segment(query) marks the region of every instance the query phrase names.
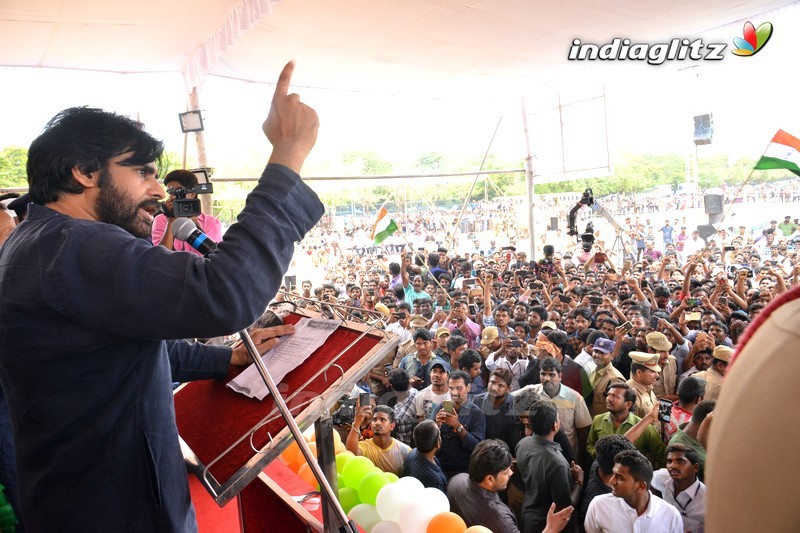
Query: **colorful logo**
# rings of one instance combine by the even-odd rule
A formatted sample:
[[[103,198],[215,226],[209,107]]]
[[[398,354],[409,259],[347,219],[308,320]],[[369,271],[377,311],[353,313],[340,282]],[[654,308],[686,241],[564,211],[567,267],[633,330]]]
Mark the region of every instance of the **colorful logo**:
[[[768,22],[763,23],[756,29],[751,22],[747,21],[744,25],[743,34],[744,38],[736,37],[732,40],[736,48],[732,50],[732,53],[739,56],[752,56],[759,52],[769,40],[773,31],[773,25]]]

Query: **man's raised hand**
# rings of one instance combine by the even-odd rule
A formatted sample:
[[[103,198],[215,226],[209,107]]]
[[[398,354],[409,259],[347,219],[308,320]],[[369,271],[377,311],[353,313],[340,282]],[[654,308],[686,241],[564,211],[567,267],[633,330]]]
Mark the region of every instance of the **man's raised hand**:
[[[268,116],[262,125],[262,129],[273,146],[273,152],[268,162],[284,165],[299,173],[306,158],[316,142],[319,124],[317,113],[311,108],[301,102],[297,94],[288,92],[295,63],[291,60],[284,68],[279,77]]]

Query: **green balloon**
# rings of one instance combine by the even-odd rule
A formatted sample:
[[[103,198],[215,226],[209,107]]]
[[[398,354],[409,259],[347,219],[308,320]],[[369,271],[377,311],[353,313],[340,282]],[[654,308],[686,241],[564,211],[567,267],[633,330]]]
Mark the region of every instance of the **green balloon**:
[[[363,456],[358,456],[350,459],[344,466],[342,473],[343,478],[346,486],[352,488],[356,489],[360,486],[361,482],[366,475],[371,472],[374,466],[370,460]]]
[[[339,488],[339,501],[345,513],[349,513],[350,509],[357,505],[361,503],[359,499],[358,493],[355,489],[347,487]]]
[[[341,474],[337,473],[337,487],[340,488],[345,487],[345,485],[343,477]]]
[[[341,474],[346,463],[355,456],[352,452],[346,451],[338,454],[335,457],[337,473]]]
[[[386,472],[385,475],[389,481],[389,483],[393,483],[399,480],[398,476],[391,472]]]
[[[358,490],[358,494],[361,501],[363,503],[371,505],[376,505],[376,501],[378,493],[383,486],[390,484],[384,472],[372,472],[363,478]]]

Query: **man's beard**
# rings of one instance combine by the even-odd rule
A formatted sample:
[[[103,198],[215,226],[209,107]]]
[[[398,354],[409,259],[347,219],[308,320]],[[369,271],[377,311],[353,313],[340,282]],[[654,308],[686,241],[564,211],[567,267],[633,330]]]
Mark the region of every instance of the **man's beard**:
[[[99,192],[95,207],[97,217],[100,222],[116,225],[138,238],[146,238],[151,235],[152,219],[144,219],[138,210],[143,209],[151,213],[156,212],[159,204],[153,199],[134,204],[126,195],[115,186],[110,175],[105,170],[99,180],[100,185]]]
[[[546,381],[548,382],[543,383],[543,391],[551,398],[556,396],[560,389],[560,383],[555,383],[551,381]]]

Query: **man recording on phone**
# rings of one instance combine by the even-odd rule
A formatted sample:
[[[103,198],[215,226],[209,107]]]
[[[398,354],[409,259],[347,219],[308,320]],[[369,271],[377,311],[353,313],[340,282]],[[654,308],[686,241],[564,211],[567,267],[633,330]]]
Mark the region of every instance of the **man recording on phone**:
[[[0,249],[0,326],[4,340],[0,349],[0,376],[10,409],[16,444],[23,520],[28,531],[197,531],[176,425],[172,396],[173,362],[183,362],[182,378],[210,377],[204,368],[216,354],[231,357],[231,349],[169,340],[227,335],[253,324],[277,291],[294,247],[324,214],[324,206],[297,174],[317,139],[317,113],[288,92],[294,65],[289,62],[280,75],[263,130],[273,147],[269,162],[248,199],[237,224],[232,225],[216,252],[204,260],[192,254],[174,253],[148,242],[155,206],[166,194],[157,179],[163,145],[126,117],[91,108],[70,108],[58,114],[29,148],[27,166],[31,203],[27,217]]]

